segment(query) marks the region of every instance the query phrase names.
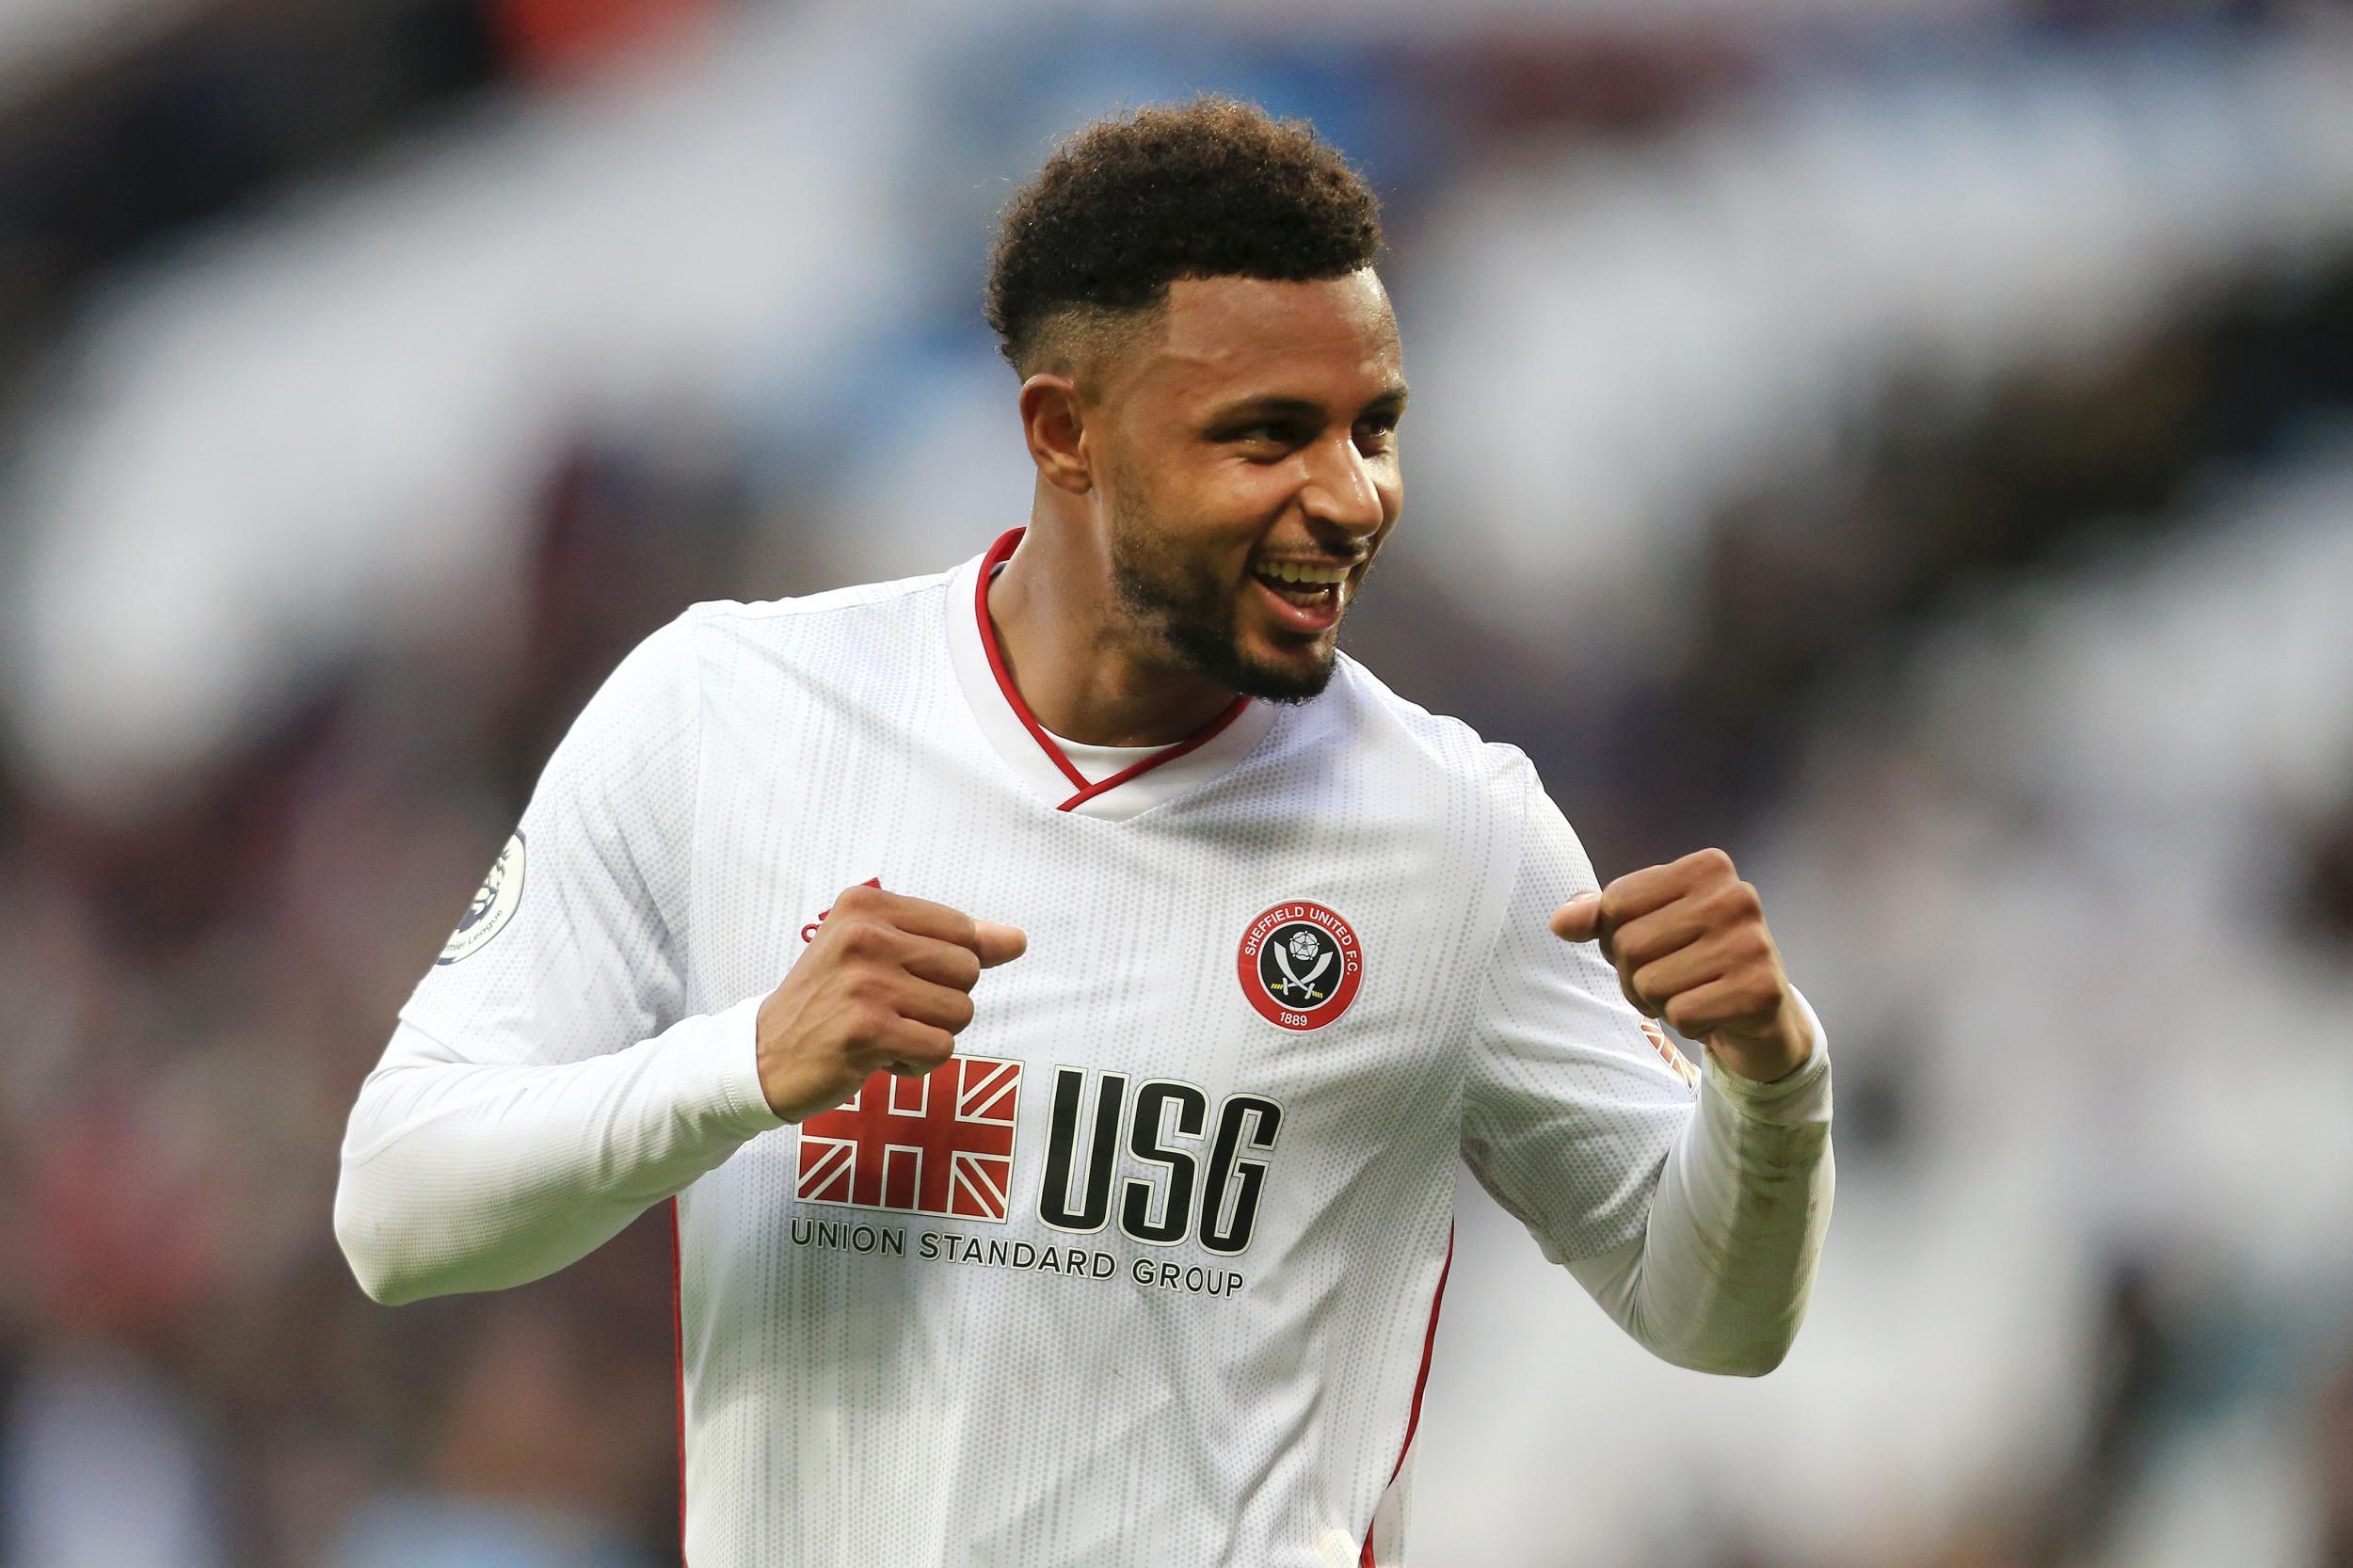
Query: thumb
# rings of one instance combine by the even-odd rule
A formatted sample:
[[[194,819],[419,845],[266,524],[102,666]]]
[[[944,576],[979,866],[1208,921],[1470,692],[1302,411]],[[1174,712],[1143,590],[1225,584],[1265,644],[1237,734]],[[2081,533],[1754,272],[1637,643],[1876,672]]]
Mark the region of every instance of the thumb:
[[[1027,946],[1026,935],[1018,927],[983,920],[975,920],[976,953],[984,968],[994,967],[1021,956]]]
[[[1573,942],[1592,941],[1599,936],[1602,920],[1602,901],[1598,892],[1585,892],[1576,896],[1554,912],[1549,920],[1550,930],[1562,939]]]

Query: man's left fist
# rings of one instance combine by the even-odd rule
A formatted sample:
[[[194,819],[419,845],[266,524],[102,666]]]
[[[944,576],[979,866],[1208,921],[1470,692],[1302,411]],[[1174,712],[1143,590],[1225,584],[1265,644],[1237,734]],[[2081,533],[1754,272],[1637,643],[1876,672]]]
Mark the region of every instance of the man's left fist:
[[[1628,1002],[1711,1050],[1724,1067],[1752,1081],[1769,1082],[1793,1072],[1810,1057],[1816,1046],[1803,1008],[1799,1005],[1765,921],[1758,894],[1721,849],[1711,848],[1616,879],[1598,893],[1581,893],[1552,914],[1549,928],[1565,941],[1598,941],[1603,954],[1615,968]]]

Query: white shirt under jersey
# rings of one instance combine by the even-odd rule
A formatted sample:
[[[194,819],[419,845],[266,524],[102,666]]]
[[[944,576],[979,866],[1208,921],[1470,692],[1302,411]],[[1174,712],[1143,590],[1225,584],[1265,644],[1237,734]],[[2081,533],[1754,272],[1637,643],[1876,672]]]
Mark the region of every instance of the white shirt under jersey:
[[[1689,1069],[1625,1002],[1596,951],[1553,938],[1547,915],[1595,877],[1525,757],[1400,698],[1346,657],[1323,695],[1295,707],[1241,702],[1193,742],[1142,757],[1056,744],[1003,676],[983,589],[1012,536],[952,573],[773,602],[697,604],[636,648],[578,717],[464,923],[414,993],[352,1116],[335,1211],[338,1235],[362,1286],[383,1302],[524,1283],[583,1256],[655,1202],[676,1197],[685,1557],[696,1568],[966,1565],[1298,1568],[1402,1562],[1412,1441],[1449,1258],[1456,1158],[1638,1338],[1683,1365],[1755,1374],[1779,1361],[1801,1315],[1832,1191],[1827,1053],[1772,1086]],[[1027,955],[981,977],[956,1061],[925,1080],[875,1079],[850,1105],[788,1127],[767,1109],[755,1066],[755,1016],[842,888],[867,880],[1027,930]]]

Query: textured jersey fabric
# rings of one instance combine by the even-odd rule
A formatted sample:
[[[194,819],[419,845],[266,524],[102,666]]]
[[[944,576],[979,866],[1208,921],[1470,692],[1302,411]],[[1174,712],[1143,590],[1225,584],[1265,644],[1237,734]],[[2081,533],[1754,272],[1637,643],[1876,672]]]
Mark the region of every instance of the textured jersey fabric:
[[[352,1117],[335,1223],[356,1273],[381,1301],[514,1285],[562,1267],[675,1194],[685,1435],[685,1558],[697,1568],[862,1564],[1324,1565],[1402,1562],[1409,1440],[1446,1262],[1456,1156],[1632,1331],[1689,1364],[1753,1372],[1776,1360],[1801,1307],[1829,1197],[1827,1058],[1771,1087],[1675,1071],[1593,949],[1551,937],[1549,911],[1594,880],[1578,843],[1521,755],[1399,698],[1346,657],[1324,695],[1302,706],[1242,705],[1156,766],[1091,777],[1034,725],[994,656],[976,559],[949,574],[775,602],[697,604],[629,655],[558,746],[485,892],[413,996]],[[873,1079],[849,1106],[786,1126],[766,1107],[755,1065],[756,1015],[843,888],[867,880],[1027,930],[1028,953],[982,976],[955,1062],[923,1080]]]

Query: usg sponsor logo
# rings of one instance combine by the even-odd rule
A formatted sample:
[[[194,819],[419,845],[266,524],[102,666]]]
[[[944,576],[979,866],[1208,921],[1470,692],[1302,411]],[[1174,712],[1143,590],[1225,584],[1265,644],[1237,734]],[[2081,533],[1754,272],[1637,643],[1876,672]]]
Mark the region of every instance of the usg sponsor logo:
[[[1197,1085],[1160,1077],[1133,1083],[1126,1074],[1064,1065],[1054,1069],[1035,1216],[1050,1228],[1074,1235],[1112,1230],[1156,1248],[1192,1243],[1217,1256],[1237,1256],[1251,1245],[1285,1112],[1262,1095],[1236,1094],[1218,1100]],[[1013,1209],[1012,1175],[1024,1073],[1017,1062],[959,1055],[920,1079],[876,1072],[848,1102],[806,1119],[798,1128],[795,1198],[808,1203],[1004,1224]]]

